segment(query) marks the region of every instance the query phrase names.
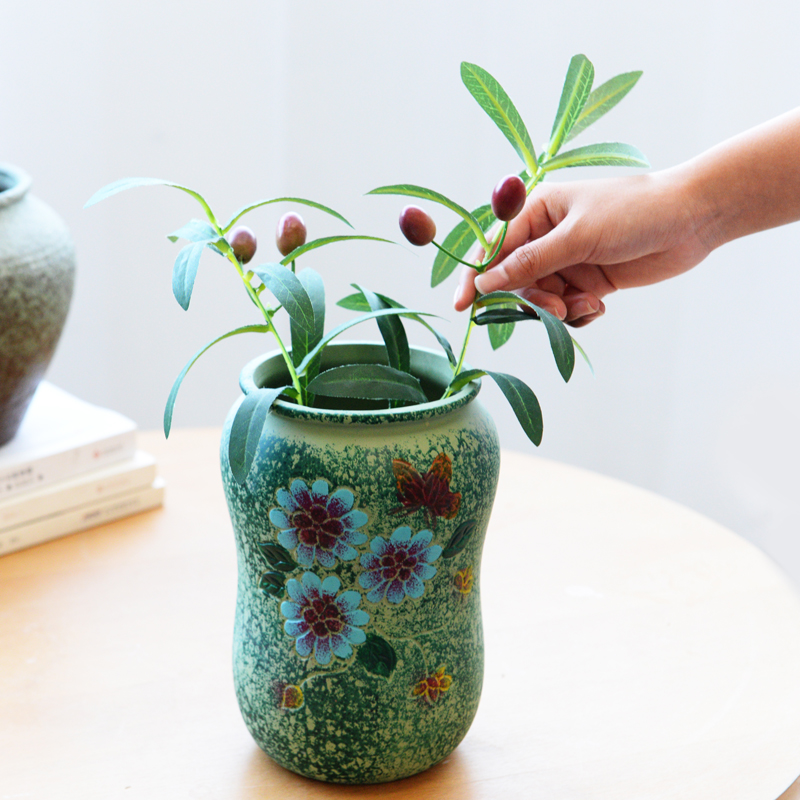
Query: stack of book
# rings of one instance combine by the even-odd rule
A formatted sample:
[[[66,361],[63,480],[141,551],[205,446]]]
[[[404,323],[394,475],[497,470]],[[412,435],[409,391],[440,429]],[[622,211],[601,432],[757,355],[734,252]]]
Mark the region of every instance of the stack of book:
[[[164,488],[153,457],[137,449],[136,424],[122,414],[87,403],[47,382],[41,382],[16,437],[0,448],[0,555],[11,552],[162,505]]]

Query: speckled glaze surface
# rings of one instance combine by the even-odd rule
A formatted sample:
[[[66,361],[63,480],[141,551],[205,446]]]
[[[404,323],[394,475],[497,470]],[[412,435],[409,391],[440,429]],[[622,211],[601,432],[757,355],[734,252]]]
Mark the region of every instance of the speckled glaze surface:
[[[450,399],[411,408],[376,411],[318,411],[280,402],[269,416],[269,426],[261,439],[254,467],[243,487],[234,482],[227,461],[228,437],[236,403],[224,428],[221,449],[222,474],[237,545],[239,576],[234,638],[234,680],[240,708],[247,727],[262,749],[282,766],[306,776],[330,782],[359,784],[391,781],[423,771],[446,757],[465,736],[477,710],[483,680],[483,640],[480,607],[480,559],[499,473],[499,447],[493,421],[476,398],[479,386],[472,384]],[[425,383],[444,385],[451,370],[443,355],[420,349],[412,351],[412,369]],[[379,345],[346,343],[329,347],[322,367],[375,359]],[[274,384],[273,371],[280,371],[280,358],[275,355],[254,361],[241,373],[243,391]]]
[[[0,165],[0,446],[10,440],[16,433],[31,399],[50,362],[64,326],[73,291],[75,267],[74,247],[67,226],[52,209],[29,193],[30,179],[24,172],[8,165]]]

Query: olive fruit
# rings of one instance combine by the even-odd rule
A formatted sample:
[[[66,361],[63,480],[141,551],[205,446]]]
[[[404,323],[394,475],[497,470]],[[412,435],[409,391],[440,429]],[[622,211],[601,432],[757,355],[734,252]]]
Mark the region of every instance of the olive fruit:
[[[228,241],[232,249],[234,254],[241,264],[247,264],[253,257],[257,248],[257,242],[256,237],[252,230],[245,226],[239,226],[233,229],[228,237]]]
[[[493,213],[498,220],[509,221],[513,219],[521,212],[526,200],[526,187],[521,178],[516,175],[509,175],[500,180],[493,191],[491,204]]]
[[[288,212],[279,219],[276,234],[276,242],[278,249],[282,255],[286,256],[306,242],[307,230],[303,218],[298,214],[294,212]]]
[[[436,226],[430,215],[422,209],[413,205],[408,205],[402,210],[399,221],[400,228],[403,234],[410,243],[417,246],[423,246],[432,242],[436,234]]]

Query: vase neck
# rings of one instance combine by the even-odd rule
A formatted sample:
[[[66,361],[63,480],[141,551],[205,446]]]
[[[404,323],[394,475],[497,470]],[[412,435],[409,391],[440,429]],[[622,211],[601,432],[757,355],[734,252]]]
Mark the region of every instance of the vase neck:
[[[31,178],[22,170],[16,167],[4,164],[0,164],[0,208],[14,204],[23,198],[27,192],[31,184]]]

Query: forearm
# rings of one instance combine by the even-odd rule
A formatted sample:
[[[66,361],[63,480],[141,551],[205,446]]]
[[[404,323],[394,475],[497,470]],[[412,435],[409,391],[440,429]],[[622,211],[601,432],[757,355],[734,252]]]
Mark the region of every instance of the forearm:
[[[722,143],[680,166],[668,171],[676,178],[683,195],[692,206],[698,236],[712,249],[736,238],[795,221],[800,220],[800,107]]]

